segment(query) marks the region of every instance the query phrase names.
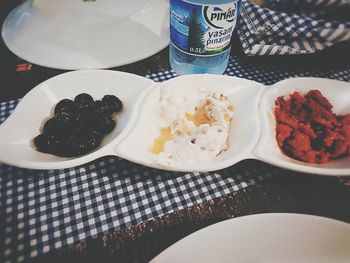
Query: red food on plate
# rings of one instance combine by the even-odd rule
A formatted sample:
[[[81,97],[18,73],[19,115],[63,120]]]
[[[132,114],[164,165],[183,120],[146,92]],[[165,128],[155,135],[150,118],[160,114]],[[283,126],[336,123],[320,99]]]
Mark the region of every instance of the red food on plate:
[[[290,94],[289,99],[281,96],[276,99],[275,103],[276,133],[276,138],[278,145],[284,153],[293,158],[310,163],[325,163],[331,160],[338,159],[343,157],[350,156],[350,114],[342,115],[337,115],[332,111],[333,105],[321,93],[319,90],[312,90],[305,94],[297,92]]]

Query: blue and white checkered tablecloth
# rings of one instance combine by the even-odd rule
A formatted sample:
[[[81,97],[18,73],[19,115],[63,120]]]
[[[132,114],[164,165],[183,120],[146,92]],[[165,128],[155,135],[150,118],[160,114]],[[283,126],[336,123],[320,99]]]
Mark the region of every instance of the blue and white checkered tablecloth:
[[[204,201],[230,193],[258,183],[271,176],[280,174],[282,170],[256,161],[245,161],[226,169],[217,172],[189,174],[162,171],[141,166],[116,157],[105,157],[84,165],[70,169],[46,171],[28,170],[0,164],[0,262],[22,262],[29,258],[61,247],[79,240],[95,237],[103,233],[132,226],[167,213],[171,213]],[[302,76],[326,77],[343,80],[350,81],[350,69],[324,69],[320,71],[291,70],[280,66],[271,66],[252,64],[242,56],[232,56],[226,74],[255,80],[266,84],[270,84],[289,77]],[[0,103],[0,122],[4,121],[15,108],[18,101]],[[146,76],[156,81],[162,81],[175,76],[174,72],[168,71],[153,74]]]

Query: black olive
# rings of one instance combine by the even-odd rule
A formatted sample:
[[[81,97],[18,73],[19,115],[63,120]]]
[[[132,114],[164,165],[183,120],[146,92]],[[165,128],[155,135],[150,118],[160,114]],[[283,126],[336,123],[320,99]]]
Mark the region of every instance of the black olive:
[[[65,141],[66,148],[63,154],[64,154],[65,157],[73,157],[81,155],[87,153],[89,150],[86,144],[82,139],[76,137],[74,138],[70,138]]]
[[[110,116],[103,116],[97,121],[97,125],[96,127],[97,131],[102,132],[100,133],[106,134],[110,132],[115,128],[116,124],[115,120]]]
[[[59,112],[60,111],[69,111],[73,108],[77,108],[76,107],[73,101],[69,99],[64,99],[60,101],[56,104],[56,105],[54,109],[54,112],[55,114]]]
[[[91,136],[94,136],[96,140],[101,142],[104,136],[102,133],[94,129],[92,129],[89,131]]]
[[[54,154],[58,154],[63,150],[66,148],[62,145],[63,138],[66,136],[59,134],[48,134],[50,150],[50,153]]]
[[[42,152],[46,153],[50,152],[50,146],[49,139],[48,135],[44,134],[40,134],[34,138],[34,144],[39,151]]]
[[[95,131],[91,130],[82,130],[80,134],[72,134],[65,137],[61,142],[61,146],[57,149],[56,154],[63,157],[73,157],[85,154],[95,149],[100,145],[102,138],[101,134]]]
[[[89,130],[91,131],[87,131],[82,137],[83,141],[85,142],[85,144],[89,151],[91,151],[97,148],[100,144],[102,140],[103,136],[104,135],[100,135],[102,134],[94,130]]]
[[[81,155],[88,153],[91,150],[86,143],[82,140],[76,140],[73,144],[74,149],[76,153],[75,157],[76,156]]]
[[[85,144],[80,140],[79,135],[71,133],[60,137],[57,143],[53,149],[52,148],[52,153],[59,156],[64,157],[74,157],[82,154],[85,153]]]
[[[83,127],[84,127],[89,130],[94,129],[98,126],[98,120],[103,116],[105,115],[99,115],[93,112],[89,112],[91,113],[85,115],[80,118],[79,117],[80,123]]]
[[[81,122],[75,121],[71,122],[68,122],[66,125],[66,129],[64,133],[62,133],[62,135],[71,136],[69,135],[79,136],[87,127],[86,125]]]
[[[78,109],[77,107],[72,100],[66,99],[62,100],[56,105],[56,106],[54,110],[55,116],[57,120],[65,122],[72,121],[76,120],[76,119],[78,116]]]
[[[75,105],[78,107],[80,111],[85,111],[89,109],[89,108],[93,106],[94,102],[94,100],[91,95],[90,95],[86,93],[82,93],[78,95],[77,95],[74,100]]]
[[[92,108],[92,112],[91,113],[96,115],[99,116],[103,115],[110,114],[110,111],[107,103],[100,100],[96,100]]]
[[[55,116],[56,119],[63,122],[75,121],[76,120],[78,116],[77,112],[71,111],[62,111],[58,112]]]
[[[51,118],[44,123],[43,128],[43,133],[50,134],[59,134],[64,132],[66,128],[64,123],[55,118]]]
[[[122,110],[123,106],[123,105],[120,99],[117,97],[113,95],[105,95],[102,99],[103,102],[107,103],[107,104],[109,108],[110,112],[120,112]]]
[[[36,147],[37,147],[39,151],[47,153],[51,153],[55,154],[55,153],[60,151],[61,140],[60,137],[61,136],[49,134],[40,134],[34,139],[34,143]]]
[[[89,116],[92,114],[88,112],[80,112],[77,117],[76,120],[77,123],[82,127],[90,127],[91,125],[91,118],[93,117]]]

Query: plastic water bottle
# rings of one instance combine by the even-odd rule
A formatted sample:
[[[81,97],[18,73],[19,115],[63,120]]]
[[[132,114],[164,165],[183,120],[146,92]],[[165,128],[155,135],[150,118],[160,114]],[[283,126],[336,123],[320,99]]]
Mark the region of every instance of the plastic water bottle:
[[[170,64],[177,74],[196,74],[203,73],[222,74],[225,70],[228,64],[231,46],[230,40],[235,27],[239,10],[241,4],[241,0],[170,0]]]

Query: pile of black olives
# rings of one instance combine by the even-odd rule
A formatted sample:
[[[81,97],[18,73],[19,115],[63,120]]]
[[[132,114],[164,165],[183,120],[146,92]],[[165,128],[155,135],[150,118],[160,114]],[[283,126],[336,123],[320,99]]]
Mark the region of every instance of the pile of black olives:
[[[113,114],[121,111],[123,107],[121,100],[117,97],[113,95],[106,95],[100,100],[95,101],[89,94],[83,93],[76,96],[74,100],[64,99],[57,103],[54,109],[54,116],[44,123],[41,134],[34,138],[34,144],[38,151],[64,157],[72,157],[85,154],[97,148],[100,144],[104,136],[111,132],[116,127],[116,121],[112,118]]]

